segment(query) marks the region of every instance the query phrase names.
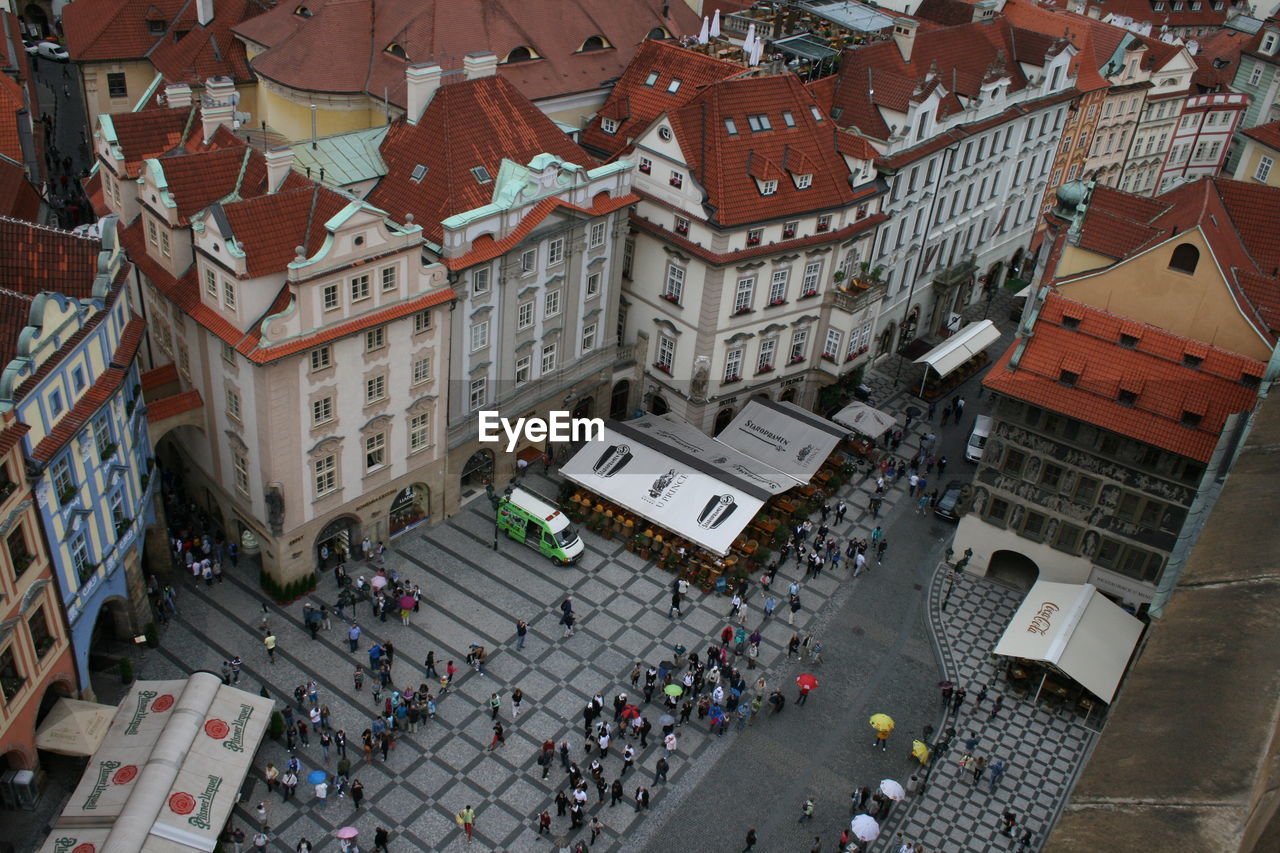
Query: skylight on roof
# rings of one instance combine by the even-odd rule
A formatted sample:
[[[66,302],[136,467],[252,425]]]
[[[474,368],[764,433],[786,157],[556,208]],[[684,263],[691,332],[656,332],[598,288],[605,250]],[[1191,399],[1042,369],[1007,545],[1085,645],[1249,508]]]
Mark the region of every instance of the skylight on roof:
[[[648,75],[644,83],[645,86],[653,86],[657,81],[660,73],[656,70],[651,70]]]
[[[750,128],[754,131],[763,131],[771,129],[771,124],[767,115],[763,114],[748,115],[748,120]]]
[[[792,113],[788,111],[783,111],[782,116],[784,123],[787,127],[795,127],[795,121]]]
[[[477,182],[483,184],[491,182],[492,178],[490,174],[484,166],[476,166],[470,170]]]
[[[724,122],[727,132],[732,135],[736,135],[738,133],[735,122],[732,118],[725,118]]]
[[[811,113],[814,119],[819,122],[823,121],[823,117],[821,111],[815,106],[810,105]]]
[[[416,183],[421,182],[427,173],[428,169],[425,165],[419,164],[414,167],[411,176],[411,180]]]
[[[669,93],[675,93],[679,89],[681,84],[681,79],[673,78],[665,90]]]

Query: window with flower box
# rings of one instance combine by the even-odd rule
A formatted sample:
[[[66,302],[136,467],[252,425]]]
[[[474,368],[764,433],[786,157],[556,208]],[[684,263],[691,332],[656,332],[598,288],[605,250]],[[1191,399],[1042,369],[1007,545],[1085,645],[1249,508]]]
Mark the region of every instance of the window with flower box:
[[[789,355],[788,364],[792,365],[801,363],[806,359],[807,349],[808,330],[800,329],[793,333]]]
[[[830,230],[832,221],[832,215],[823,215],[818,217],[815,230],[819,233],[824,233]]]
[[[742,348],[736,348],[728,351],[726,356],[723,379],[723,383],[727,384],[741,380],[742,376],[743,352]]]
[[[651,159],[642,156],[640,159],[638,168],[641,173],[646,174],[651,174],[652,168],[652,163]]]
[[[771,279],[768,303],[771,306],[781,305],[785,303],[789,276],[789,269],[782,269],[773,271]]]
[[[685,270],[674,264],[668,264],[662,296],[667,301],[680,304],[682,300],[685,275]]]
[[[11,531],[5,540],[10,561],[14,568],[15,579],[20,578],[31,563],[33,558],[27,543],[25,529],[20,523],[15,529]]]
[[[687,218],[676,216],[675,219],[675,232],[683,236],[687,236],[689,232],[690,223]]]
[[[661,334],[657,336],[656,349],[655,367],[665,373],[670,374],[672,371],[676,343],[674,338]]]
[[[46,607],[40,606],[27,620],[28,626],[37,658],[41,659],[56,645],[56,637],[50,629],[46,614]]]
[[[747,232],[746,243],[749,246],[758,246],[762,241],[763,233],[763,229],[752,229]]]
[[[819,279],[822,267],[820,260],[806,265],[802,282],[802,291],[801,298],[817,296],[819,291]]]
[[[682,187],[683,178],[683,174],[680,172],[672,170],[670,174],[669,183],[672,187],[678,188]]]
[[[11,645],[0,652],[0,689],[3,693],[4,701],[9,702],[20,691],[27,682],[27,678],[22,672],[14,655],[14,649]]]
[[[754,293],[755,277],[745,277],[738,280],[735,292],[733,315],[738,315],[750,312]]]
[[[790,221],[783,224],[783,239],[790,239],[795,237],[798,231],[798,221]]]
[[[828,329],[823,348],[822,357],[827,360],[833,362],[838,362],[841,349],[841,345],[843,337],[843,333],[835,329]]]
[[[774,364],[776,353],[777,341],[773,339],[770,339],[761,341],[758,356],[756,373],[758,374],[770,372],[774,370]]]

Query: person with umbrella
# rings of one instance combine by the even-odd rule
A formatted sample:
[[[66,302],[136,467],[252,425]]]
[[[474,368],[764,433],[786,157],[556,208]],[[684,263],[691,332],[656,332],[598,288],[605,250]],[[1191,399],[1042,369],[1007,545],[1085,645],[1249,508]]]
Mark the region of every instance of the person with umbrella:
[[[873,747],[878,745],[883,751],[887,749],[887,740],[892,732],[894,725],[894,721],[888,715],[882,714],[875,714],[870,719],[870,725],[876,732],[876,738],[872,743]]]
[[[859,814],[852,819],[850,827],[851,834],[862,843],[868,843],[876,839],[880,832],[880,824],[869,814]]]
[[[409,616],[413,609],[415,603],[414,598],[411,594],[406,594],[401,596],[399,601],[401,621],[403,625],[409,625]]]
[[[465,808],[455,815],[455,820],[457,824],[463,827],[468,844],[471,844],[476,818],[476,814],[469,803]]]
[[[926,766],[930,755],[928,747],[922,740],[914,739],[912,743],[911,755],[908,757],[917,759],[921,766]]]
[[[799,690],[799,694],[795,704],[798,706],[806,704],[809,693],[818,686],[818,682],[816,678],[810,674],[805,673],[797,677],[796,681]]]

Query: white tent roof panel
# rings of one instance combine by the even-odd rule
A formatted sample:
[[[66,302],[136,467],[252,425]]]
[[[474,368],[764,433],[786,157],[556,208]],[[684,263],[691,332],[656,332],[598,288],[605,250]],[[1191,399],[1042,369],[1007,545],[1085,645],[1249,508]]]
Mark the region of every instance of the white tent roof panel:
[[[761,469],[759,461],[784,473],[796,484],[806,485],[846,434],[845,429],[794,404],[759,400],[751,400],[715,439],[719,444],[734,448],[752,459],[756,471]]]
[[[858,401],[852,401],[832,417],[833,420],[864,436],[873,439],[878,438],[893,427],[897,420],[891,415]]]
[[[711,437],[689,424],[669,416],[644,415],[646,416],[624,422],[626,427],[639,430],[658,440],[662,446],[668,446],[705,461],[731,481],[736,478],[766,491],[771,495],[780,493],[796,485],[800,481],[768,466],[761,465],[759,460]]]
[[[991,320],[983,320],[967,326],[922,356],[916,359],[914,363],[926,363],[936,371],[939,376],[946,376],[972,357],[999,339],[1002,334]]]

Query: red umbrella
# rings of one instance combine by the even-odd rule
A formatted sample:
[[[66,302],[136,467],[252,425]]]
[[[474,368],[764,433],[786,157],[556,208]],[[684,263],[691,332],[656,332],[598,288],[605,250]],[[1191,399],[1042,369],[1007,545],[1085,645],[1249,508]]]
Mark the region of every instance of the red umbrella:
[[[623,709],[621,713],[622,718],[630,720],[640,716],[640,712],[637,706],[628,703]]]
[[[819,683],[817,679],[813,675],[805,673],[800,675],[796,678],[796,682],[802,689],[811,690],[817,687]]]
[[[412,595],[403,595],[400,600],[400,608],[404,610],[412,610],[415,602]]]

